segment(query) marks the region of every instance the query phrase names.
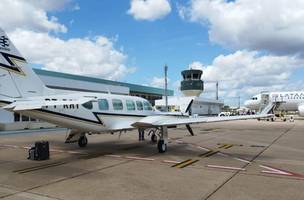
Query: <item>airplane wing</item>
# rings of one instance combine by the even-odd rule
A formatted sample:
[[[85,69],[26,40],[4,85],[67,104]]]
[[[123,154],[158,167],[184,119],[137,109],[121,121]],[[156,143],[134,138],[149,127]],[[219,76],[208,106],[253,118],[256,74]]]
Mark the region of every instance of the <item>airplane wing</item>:
[[[140,128],[158,127],[165,126],[189,125],[191,124],[204,123],[219,122],[228,121],[243,120],[250,119],[267,118],[273,116],[272,114],[259,114],[257,115],[250,115],[234,116],[214,117],[198,117],[178,116],[158,116],[160,115],[154,116],[149,116],[144,118],[133,124],[132,125],[133,127]]]
[[[18,100],[3,107],[2,108],[4,109],[16,111],[32,110],[37,109],[41,109],[42,107],[49,106],[72,105],[81,104],[82,104],[92,100],[94,99],[88,98],[81,98],[77,99],[72,99],[60,100],[42,99],[30,100],[28,99]]]

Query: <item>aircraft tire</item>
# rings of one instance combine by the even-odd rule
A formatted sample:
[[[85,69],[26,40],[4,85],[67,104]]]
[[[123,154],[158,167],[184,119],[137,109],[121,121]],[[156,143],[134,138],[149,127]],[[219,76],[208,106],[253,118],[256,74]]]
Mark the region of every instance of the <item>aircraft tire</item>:
[[[164,140],[159,140],[158,143],[157,147],[158,145],[158,149],[159,153],[165,153],[167,150],[167,145]]]
[[[157,143],[157,138],[156,134],[152,134],[151,137],[151,142],[156,143]]]
[[[86,136],[81,136],[78,141],[78,143],[79,147],[83,148],[87,146],[88,140]]]

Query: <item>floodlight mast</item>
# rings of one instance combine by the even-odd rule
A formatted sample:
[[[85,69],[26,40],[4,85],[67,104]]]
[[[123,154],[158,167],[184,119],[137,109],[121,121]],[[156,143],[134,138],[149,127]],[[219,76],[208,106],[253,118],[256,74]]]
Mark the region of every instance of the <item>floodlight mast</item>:
[[[165,111],[168,112],[168,95],[167,91],[168,85],[168,78],[167,80],[168,73],[167,75],[168,71],[168,66],[166,65],[164,66],[165,76],[165,88],[164,92],[165,100]]]

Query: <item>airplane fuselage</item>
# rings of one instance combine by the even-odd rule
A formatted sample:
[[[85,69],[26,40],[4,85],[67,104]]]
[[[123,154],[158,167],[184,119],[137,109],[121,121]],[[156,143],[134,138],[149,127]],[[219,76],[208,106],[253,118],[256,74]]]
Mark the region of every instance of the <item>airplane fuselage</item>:
[[[275,102],[279,102],[278,107],[277,105],[276,110],[283,111],[297,111],[301,112],[304,107],[304,91],[294,91],[292,92],[272,92],[268,93],[269,95],[270,101]],[[259,110],[261,103],[262,103],[261,94],[253,96],[250,100],[245,101],[245,106],[250,109],[255,110]]]
[[[73,95],[69,94],[65,95],[57,95],[50,98],[51,101],[60,101],[68,99],[88,97],[95,99],[83,104],[79,104],[54,106],[45,106],[40,109],[24,111],[20,111],[20,113],[29,116],[61,126],[73,129],[81,130],[85,131],[102,133],[103,132],[112,132],[122,130],[135,129],[130,125],[147,116],[159,114],[159,112],[153,110],[151,104],[145,99],[139,97],[131,96],[94,93],[81,93],[78,95]],[[30,99],[33,100],[41,98],[39,97],[35,97]],[[48,99],[46,96],[44,99]]]

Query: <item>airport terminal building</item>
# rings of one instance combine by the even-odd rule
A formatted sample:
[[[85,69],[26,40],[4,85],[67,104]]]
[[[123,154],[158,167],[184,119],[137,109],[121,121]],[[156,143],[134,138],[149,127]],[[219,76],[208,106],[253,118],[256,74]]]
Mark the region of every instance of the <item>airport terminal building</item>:
[[[164,89],[134,84],[122,82],[108,80],[97,78],[69,74],[43,70],[39,69],[34,69],[42,81],[50,88],[61,90],[67,90],[87,92],[108,93],[126,95],[137,96],[142,97],[150,101],[155,106],[155,100],[161,99],[164,93]],[[0,131],[1,129],[1,125],[10,123],[19,122],[25,122],[36,121],[36,119],[30,119],[29,117],[16,114],[0,109]],[[173,97],[174,93],[173,90],[168,90],[168,95]]]

